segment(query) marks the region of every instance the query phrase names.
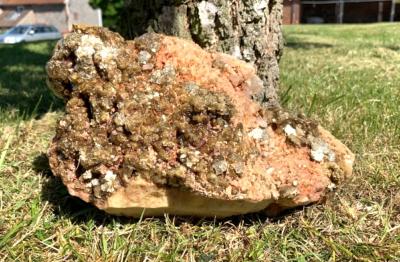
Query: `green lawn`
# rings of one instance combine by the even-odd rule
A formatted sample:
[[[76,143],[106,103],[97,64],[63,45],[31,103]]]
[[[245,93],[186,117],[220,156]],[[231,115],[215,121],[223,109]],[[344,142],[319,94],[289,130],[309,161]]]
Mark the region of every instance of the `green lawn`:
[[[281,96],[283,104],[294,111],[299,110],[314,118],[346,143],[357,155],[354,177],[341,186],[324,205],[316,205],[294,211],[280,218],[270,219],[260,215],[248,215],[222,220],[205,220],[171,217],[134,220],[109,216],[75,198],[70,197],[61,182],[51,176],[45,155],[57,119],[62,113],[63,104],[46,90],[44,66],[50,55],[54,42],[0,47],[0,261],[52,261],[67,260],[90,261],[150,261],[339,261],[360,260],[367,261],[400,260],[400,24],[377,24],[373,25],[315,26],[292,26],[284,28],[285,48],[281,63]]]

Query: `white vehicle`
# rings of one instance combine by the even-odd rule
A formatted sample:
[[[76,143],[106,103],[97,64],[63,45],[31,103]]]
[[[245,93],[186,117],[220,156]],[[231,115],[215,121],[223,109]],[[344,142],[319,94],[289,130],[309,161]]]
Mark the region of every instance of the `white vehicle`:
[[[5,33],[0,35],[0,43],[9,44],[13,44],[23,42],[30,42],[48,40],[53,40],[61,38],[60,32],[53,26],[44,25],[38,24],[32,25],[20,25],[12,28],[5,32]]]

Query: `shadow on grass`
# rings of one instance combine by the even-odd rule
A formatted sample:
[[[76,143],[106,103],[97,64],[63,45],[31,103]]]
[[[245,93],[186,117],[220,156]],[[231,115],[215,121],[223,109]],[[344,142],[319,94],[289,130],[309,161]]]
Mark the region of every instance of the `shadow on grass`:
[[[42,189],[41,197],[43,201],[47,201],[52,207],[55,216],[61,218],[66,218],[78,224],[85,224],[90,221],[94,221],[96,225],[108,225],[117,222],[123,224],[131,224],[140,222],[142,219],[114,216],[106,213],[87,203],[76,197],[70,195],[66,187],[58,177],[54,177],[50,169],[48,157],[44,154],[36,156],[32,164],[35,171],[40,175],[44,177],[44,182]],[[220,226],[231,226],[236,227],[240,225],[251,225],[256,222],[261,223],[281,223],[287,216],[302,212],[303,206],[299,208],[285,211],[274,217],[269,217],[262,213],[256,213],[229,217],[220,219],[176,216],[172,215],[168,216],[169,220],[173,222],[176,227],[184,223],[192,225],[204,225],[217,224]],[[166,217],[155,217],[153,218],[146,218],[146,221],[154,221],[161,224],[166,223]]]
[[[292,40],[288,40],[285,44],[285,48],[286,47],[294,49],[307,49],[324,48],[330,48],[334,46],[330,44],[329,44],[314,42],[303,42],[300,40],[294,39],[290,39]]]
[[[393,51],[400,52],[400,45],[389,45],[385,46],[386,48]]]
[[[47,201],[52,206],[55,217],[66,218],[70,219],[76,223],[84,223],[93,220],[97,223],[101,224],[113,221],[112,220],[112,216],[108,215],[104,212],[87,203],[76,197],[71,196],[59,177],[55,177],[52,173],[49,164],[49,160],[46,154],[43,153],[37,156],[32,163],[33,169],[44,178],[42,188],[41,197],[42,201]]]
[[[18,116],[25,117],[33,115],[39,116],[49,111],[62,108],[63,104],[61,100],[55,97],[46,85],[45,63],[50,59],[55,43],[54,41],[45,42],[25,43],[13,45],[0,45],[0,110],[7,112],[15,112]]]

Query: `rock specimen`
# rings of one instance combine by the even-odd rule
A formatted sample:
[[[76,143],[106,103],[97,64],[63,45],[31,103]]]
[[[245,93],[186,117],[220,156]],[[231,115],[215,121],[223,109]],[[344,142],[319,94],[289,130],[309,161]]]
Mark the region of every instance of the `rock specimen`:
[[[239,214],[262,211],[275,213],[281,210],[320,201],[330,189],[352,172],[353,154],[328,132],[313,122],[301,116],[293,116],[279,108],[265,108],[253,100],[263,89],[263,83],[256,75],[253,67],[228,55],[217,53],[209,53],[190,41],[156,34],[146,34],[131,41],[125,41],[122,37],[103,28],[75,26],[73,32],[58,43],[53,56],[47,65],[48,83],[52,90],[67,101],[65,115],[59,122],[56,134],[49,151],[50,166],[55,176],[60,176],[70,193],[112,214],[137,217],[143,214],[149,216],[165,214],[224,217]]]

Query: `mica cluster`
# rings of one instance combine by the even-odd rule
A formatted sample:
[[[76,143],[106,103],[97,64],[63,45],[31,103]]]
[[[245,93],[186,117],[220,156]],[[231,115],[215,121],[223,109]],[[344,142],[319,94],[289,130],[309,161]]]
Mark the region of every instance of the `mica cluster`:
[[[48,85],[55,93],[66,101],[66,113],[60,121],[49,151],[50,165],[54,174],[62,178],[70,193],[112,214],[131,216],[172,214],[221,217],[264,210],[271,213],[276,211],[320,201],[333,186],[351,173],[354,156],[346,147],[314,122],[301,116],[294,116],[279,108],[266,108],[252,99],[264,91],[262,82],[256,75],[253,67],[228,55],[205,51],[195,44],[189,41],[157,34],[146,34],[131,41],[127,41],[117,34],[103,28],[75,26],[72,32],[57,44],[53,56],[47,65]]]

